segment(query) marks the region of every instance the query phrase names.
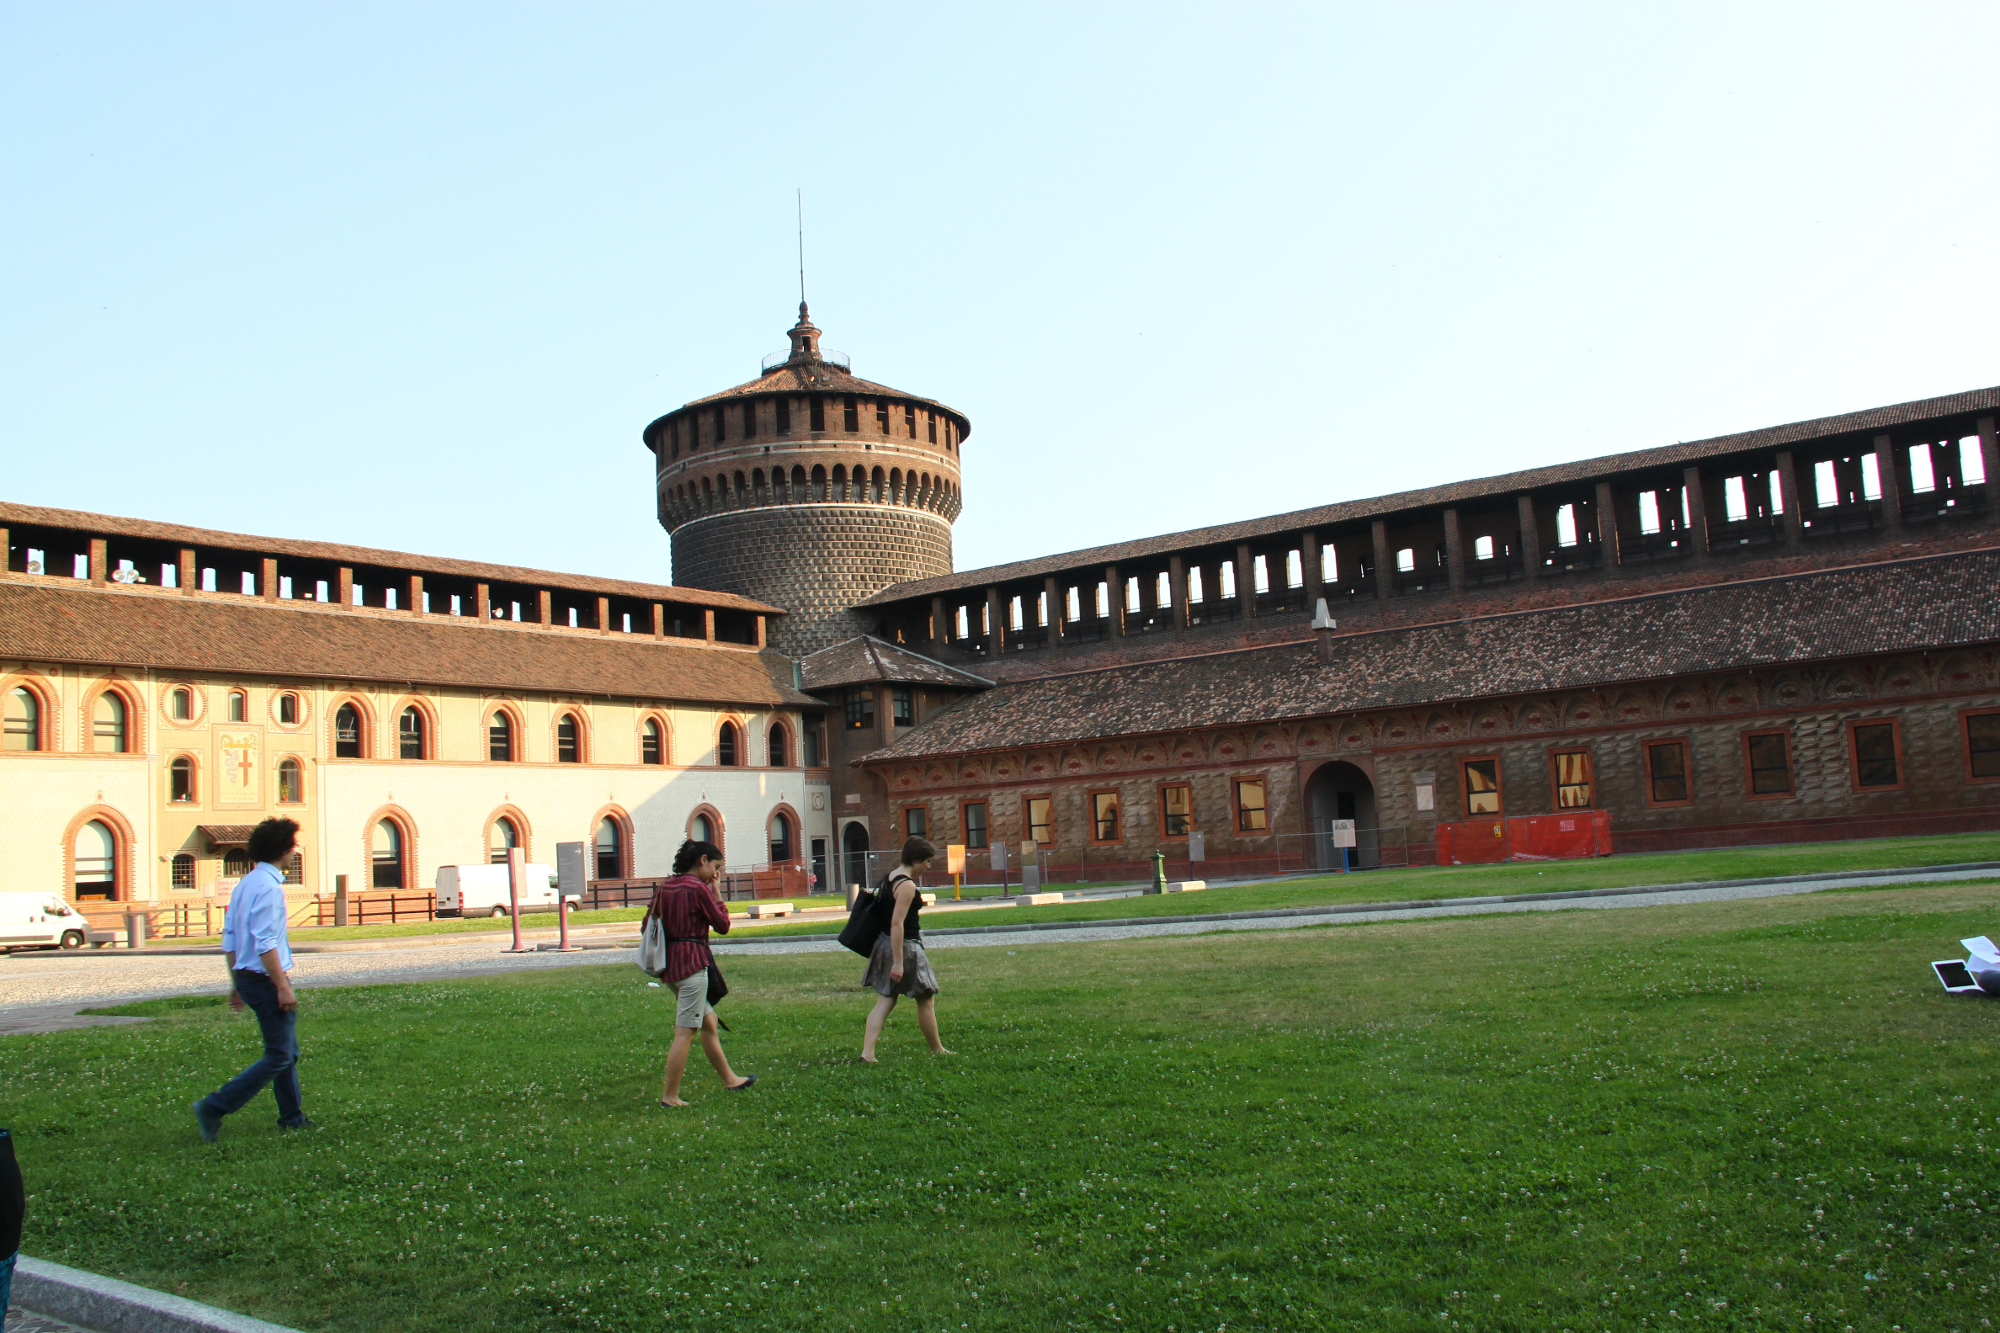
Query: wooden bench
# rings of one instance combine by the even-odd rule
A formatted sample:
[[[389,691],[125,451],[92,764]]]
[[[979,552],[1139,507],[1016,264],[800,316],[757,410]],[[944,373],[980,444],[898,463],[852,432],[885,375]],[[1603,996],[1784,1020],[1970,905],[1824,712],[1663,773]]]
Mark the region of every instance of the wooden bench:
[[[785,901],[754,901],[746,905],[746,915],[752,919],[785,917],[794,914],[796,909],[793,903]]]

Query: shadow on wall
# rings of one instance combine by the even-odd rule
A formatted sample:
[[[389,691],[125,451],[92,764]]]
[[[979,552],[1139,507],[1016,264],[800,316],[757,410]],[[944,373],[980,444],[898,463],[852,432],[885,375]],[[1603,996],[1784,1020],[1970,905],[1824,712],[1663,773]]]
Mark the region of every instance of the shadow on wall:
[[[670,875],[674,854],[689,835],[689,823],[698,809],[713,809],[722,824],[715,839],[723,848],[726,864],[734,868],[766,863],[770,857],[770,822],[781,805],[807,818],[809,800],[803,778],[795,772],[746,768],[734,772],[710,770],[678,774],[637,804],[626,807],[634,825],[633,875],[640,878]],[[792,830],[793,856],[798,857],[801,837],[825,836],[824,830]]]

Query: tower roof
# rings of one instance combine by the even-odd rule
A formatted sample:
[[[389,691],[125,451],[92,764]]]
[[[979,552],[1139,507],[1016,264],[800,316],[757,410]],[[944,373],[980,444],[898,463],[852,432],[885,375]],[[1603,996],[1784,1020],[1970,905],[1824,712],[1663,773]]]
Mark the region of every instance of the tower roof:
[[[645,434],[648,439],[659,423],[683,411],[720,402],[765,395],[805,393],[839,393],[891,398],[922,404],[948,415],[956,421],[961,439],[970,436],[970,421],[964,414],[937,401],[854,376],[840,353],[823,353],[819,345],[820,330],[810,322],[806,302],[799,303],[799,321],[787,332],[791,347],[783,360],[770,362],[758,379],[688,402],[648,424]]]

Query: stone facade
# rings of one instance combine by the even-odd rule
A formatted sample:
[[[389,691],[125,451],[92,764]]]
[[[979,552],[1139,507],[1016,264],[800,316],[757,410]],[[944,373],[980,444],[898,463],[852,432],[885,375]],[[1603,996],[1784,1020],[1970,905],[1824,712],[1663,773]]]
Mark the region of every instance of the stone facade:
[[[788,609],[769,632],[772,647],[799,657],[864,633],[872,618],[850,609],[857,589],[883,587],[952,566],[951,527],[947,519],[929,511],[884,505],[799,502],[717,513],[678,527],[673,533],[674,575],[693,584],[767,600]]]
[[[649,423],[642,437],[654,455],[658,519],[672,535],[673,565],[677,581],[765,598],[789,611],[769,641],[802,656],[852,637],[873,621],[848,609],[890,585],[951,573],[950,525],[961,510],[959,453],[971,427],[964,416],[938,403],[857,378],[838,353],[823,353],[802,303],[799,323],[789,331],[790,353],[754,381],[686,405]]]

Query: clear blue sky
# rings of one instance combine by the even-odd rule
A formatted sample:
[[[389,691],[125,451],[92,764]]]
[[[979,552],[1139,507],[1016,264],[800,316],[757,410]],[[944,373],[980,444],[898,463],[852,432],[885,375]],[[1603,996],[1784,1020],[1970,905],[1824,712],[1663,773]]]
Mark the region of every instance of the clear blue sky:
[[[0,495],[18,501],[654,580],[670,573],[639,430],[662,410],[752,377],[795,314],[793,188],[806,190],[808,282],[815,319],[861,374],[969,413],[960,567],[2000,383],[1998,10],[1990,5],[1177,6],[10,5],[0,9]]]

